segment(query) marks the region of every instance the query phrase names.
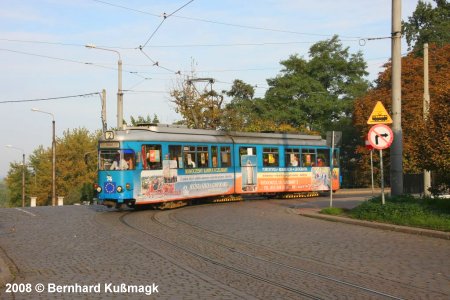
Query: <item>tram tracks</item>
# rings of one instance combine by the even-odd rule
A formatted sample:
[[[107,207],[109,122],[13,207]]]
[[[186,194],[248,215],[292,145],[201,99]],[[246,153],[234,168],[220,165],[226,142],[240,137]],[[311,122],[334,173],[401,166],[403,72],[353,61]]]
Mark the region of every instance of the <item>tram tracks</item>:
[[[266,298],[265,294],[260,291],[266,289],[272,298],[315,299],[324,299],[345,297],[363,299],[402,299],[394,295],[398,284],[402,291],[402,296],[409,299],[420,298],[420,294],[424,295],[424,289],[398,282],[394,282],[381,278],[376,278],[368,274],[357,273],[321,262],[278,251],[268,247],[226,235],[183,221],[175,216],[191,207],[176,211],[155,211],[123,212],[116,220],[116,225],[126,227],[128,232],[134,232],[132,241],[139,243],[145,249],[163,256],[179,266],[203,275],[203,279],[226,287],[232,290],[244,293],[246,298],[253,296],[259,298]],[[387,282],[383,292],[376,288],[371,290],[370,286],[380,287]],[[443,298],[442,294],[432,292],[430,295],[437,295],[437,298]],[[373,285],[366,283],[379,280]],[[140,233],[140,238],[136,238],[136,233]],[[305,261],[308,266],[302,268]],[[407,294],[403,291],[411,289]],[[316,267],[319,271],[315,272]]]
[[[315,272],[302,268],[274,260],[273,257],[267,258],[257,254],[253,254],[250,252],[259,252],[262,250],[273,252],[277,257],[285,256],[285,254],[250,242],[241,240],[211,231],[179,220],[174,217],[175,212],[164,212],[151,215],[151,219],[155,222],[164,227],[168,228],[173,231],[177,231],[180,229],[164,223],[164,221],[158,218],[162,215],[166,216],[171,222],[179,223],[182,222],[183,226],[202,231],[202,233],[197,234],[186,232],[182,232],[183,235],[188,235],[199,240],[213,244],[229,251],[235,254],[247,257],[253,260],[260,262],[307,276],[311,278],[315,278],[327,283],[333,283],[358,292],[363,292],[367,295],[375,295],[378,297],[389,299],[402,299],[402,298],[356,284],[349,282],[330,276]],[[257,250],[248,248],[243,250],[239,250],[240,247],[227,245],[225,241],[230,239],[230,238],[236,242],[256,248]],[[204,234],[207,233],[217,235],[222,241],[214,240]],[[294,257],[297,259],[303,259],[299,257]]]
[[[406,291],[406,299],[421,298],[419,295],[425,295],[437,299],[445,299],[449,296],[438,291],[429,290],[424,286],[418,286],[413,284],[400,281],[396,278],[386,277],[382,275],[373,275],[359,271],[349,269],[310,257],[305,257],[289,252],[289,250],[282,252],[278,249],[259,244],[232,236],[224,234],[188,222],[175,217],[177,216],[177,210],[163,214],[156,214],[153,218],[164,216],[172,225],[164,224],[164,221],[158,221],[160,224],[171,227],[175,230],[180,230],[190,228],[182,234],[188,234],[219,245],[230,250],[240,254],[246,256],[275,265],[302,273],[354,289],[364,291],[371,294],[390,299],[403,299],[394,295],[396,290],[400,289]],[[369,288],[369,286],[384,286],[385,293],[374,288]],[[242,250],[237,249],[236,245],[241,245]],[[187,206],[183,211],[192,208]],[[296,261],[296,265],[290,264]],[[303,265],[309,265],[304,268]],[[318,272],[314,271],[319,268]]]
[[[178,244],[173,242],[166,238],[163,238],[157,235],[146,230],[140,228],[127,222],[126,218],[129,214],[128,213],[121,216],[120,219],[121,223],[150,237],[164,243],[169,246],[176,249],[188,254],[191,256],[213,265],[233,272],[253,279],[258,281],[290,292],[305,299],[325,299],[323,298],[304,291],[266,278],[262,276],[256,274],[231,265],[227,264],[203,254],[201,254],[187,247]],[[152,214],[151,219],[154,223],[162,225],[164,227],[169,228],[158,221],[157,221],[154,214]]]
[[[199,235],[179,228],[173,224],[167,224],[167,217],[173,216],[173,212],[153,212],[148,221],[143,224],[134,223],[136,215],[130,221],[127,214],[121,217],[121,222],[127,226],[142,233],[165,243],[169,246],[209,264],[258,281],[281,289],[295,295],[311,299],[326,299],[342,295],[360,298],[374,298],[397,299],[401,298],[356,284],[287,264],[253,254],[251,250],[241,250],[242,247],[238,245],[232,246],[212,240],[204,234]],[[160,226],[158,230],[151,229],[155,224]]]

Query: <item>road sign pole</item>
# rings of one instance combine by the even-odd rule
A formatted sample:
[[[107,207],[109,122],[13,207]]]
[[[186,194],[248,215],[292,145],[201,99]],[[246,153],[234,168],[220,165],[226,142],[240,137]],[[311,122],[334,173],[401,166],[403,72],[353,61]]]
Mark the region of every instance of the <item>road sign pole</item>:
[[[334,131],[332,131],[332,143],[331,148],[330,165],[330,175],[329,179],[330,185],[330,207],[332,207],[333,203],[333,191],[332,187],[333,183],[333,177],[332,179],[333,172],[332,170],[333,166],[333,162],[334,146]]]
[[[370,150],[370,156],[371,172],[371,181],[372,193],[372,197],[374,197],[374,179],[373,162],[373,150],[374,149]]]
[[[382,149],[380,149],[380,160],[381,178],[381,189],[382,205],[386,204],[385,203],[384,186],[384,175],[383,164]]]

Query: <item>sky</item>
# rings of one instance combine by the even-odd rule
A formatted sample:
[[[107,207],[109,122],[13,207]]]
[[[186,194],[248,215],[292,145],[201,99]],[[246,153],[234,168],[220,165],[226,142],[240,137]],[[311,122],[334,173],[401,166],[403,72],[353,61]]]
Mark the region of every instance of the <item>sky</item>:
[[[161,123],[169,124],[181,119],[170,100],[169,92],[194,69],[197,78],[214,78],[213,88],[218,91],[229,90],[234,79],[239,79],[256,87],[256,97],[263,97],[267,87],[266,79],[277,77],[281,69],[280,62],[295,54],[307,59],[309,49],[314,43],[328,39],[337,34],[352,54],[361,51],[368,65],[369,78],[372,82],[383,69],[382,65],[390,59],[391,51],[390,39],[367,40],[367,38],[389,37],[391,30],[391,0],[323,0],[319,1],[301,0],[227,0],[221,1],[197,0],[1,0],[0,5],[0,79],[2,90],[0,98],[0,178],[6,177],[11,162],[21,162],[23,150],[27,157],[41,145],[51,148],[52,128],[52,115],[31,111],[32,107],[53,114],[56,122],[56,135],[61,136],[65,130],[83,127],[93,132],[101,128],[101,102],[98,93],[105,89],[108,128],[117,126],[118,61],[120,56],[123,64],[122,85],[124,92],[124,119],[129,122],[130,117],[157,115]],[[402,19],[406,21],[417,5],[418,0],[402,0]],[[95,45],[97,49],[85,48],[87,44]],[[198,83],[196,87],[203,89],[206,83]],[[408,52],[403,40],[402,53]],[[16,148],[6,148],[9,144]]]

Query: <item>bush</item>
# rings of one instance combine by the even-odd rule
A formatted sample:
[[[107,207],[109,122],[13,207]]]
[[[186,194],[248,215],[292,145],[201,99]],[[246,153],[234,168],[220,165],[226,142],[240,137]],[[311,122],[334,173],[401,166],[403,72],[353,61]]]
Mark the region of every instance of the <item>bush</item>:
[[[446,199],[418,198],[408,195],[392,197],[387,198],[384,205],[381,204],[381,198],[377,197],[367,201],[350,211],[349,215],[354,218],[359,219],[382,222],[433,229],[446,231],[450,231],[450,201]]]

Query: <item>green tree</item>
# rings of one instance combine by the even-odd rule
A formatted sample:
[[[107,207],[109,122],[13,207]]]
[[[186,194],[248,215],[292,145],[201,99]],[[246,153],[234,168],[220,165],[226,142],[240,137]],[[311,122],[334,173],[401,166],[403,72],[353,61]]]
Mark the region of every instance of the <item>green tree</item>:
[[[363,95],[369,86],[368,81],[363,77],[367,75],[366,65],[361,52],[354,54],[349,54],[349,48],[344,48],[338,37],[335,36],[329,40],[318,42],[311,47],[309,53],[309,61],[293,54],[289,59],[280,62],[284,67],[276,78],[266,80],[270,87],[266,93],[265,100],[265,118],[272,118],[278,123],[286,123],[299,128],[303,127],[323,133],[328,130],[333,129],[342,121],[351,118],[354,98]]]
[[[222,129],[232,131],[254,131],[252,127],[253,126],[258,123],[260,111],[258,104],[261,99],[253,99],[255,90],[252,86],[238,79],[235,79],[230,91],[223,91],[222,93],[232,98],[230,102],[225,105],[221,119],[221,125]]]
[[[84,185],[89,184],[91,187],[96,180],[96,167],[97,163],[96,158],[98,135],[97,133],[91,134],[86,128],[77,128],[79,129],[67,130],[63,133],[63,137],[58,139],[57,156],[57,177],[58,181],[57,188],[57,194],[65,197],[64,203],[70,204],[80,202]],[[86,162],[87,157],[91,158],[88,166]]]
[[[130,121],[132,126],[136,126],[139,124],[159,124],[160,122],[157,115],[155,113],[153,116],[153,120],[148,114],[145,118],[143,116],[139,116],[136,118],[135,119],[132,115],[130,118]]]
[[[0,181],[0,207],[8,207],[9,205],[9,195],[6,183],[5,182],[2,178]]]
[[[57,196],[65,196],[64,204],[69,204],[80,202],[83,197],[86,198],[86,184],[92,185],[96,180],[97,160],[97,149],[98,133],[91,133],[85,128],[65,130],[62,137],[57,138],[56,165],[56,190]],[[39,146],[28,158],[29,162],[27,166],[26,192],[27,196],[37,196],[37,205],[50,205],[52,193],[51,189],[52,183],[52,152],[50,147],[46,148]],[[21,165],[13,162],[10,167],[6,181],[10,195],[10,206],[16,206],[21,205]]]
[[[426,123],[423,119],[423,58],[417,56],[412,52],[402,59],[402,104],[403,160],[403,168],[405,173],[414,174],[421,173],[424,168],[439,174],[438,179],[445,179],[450,187],[449,177],[450,171],[450,142],[449,137],[450,127],[449,123],[450,107],[449,97],[450,93],[450,43],[442,47],[431,45],[429,51],[430,107],[429,119]],[[360,133],[360,141],[364,140],[370,127],[366,123],[377,101],[381,100],[388,111],[391,109],[391,64],[386,64],[386,70],[378,77],[375,87],[369,90],[367,94],[355,101],[354,112],[354,124]],[[361,144],[355,151],[360,155],[361,169],[367,169],[368,152]],[[384,164],[389,168],[389,155],[386,155]],[[361,175],[358,180],[365,179]]]
[[[177,86],[170,91],[171,100],[176,106],[175,111],[181,114],[183,119],[180,123],[190,128],[207,129],[215,129],[220,127],[223,100],[223,96],[218,94],[215,90],[205,88],[199,91],[190,77],[187,77],[184,81],[179,81]]]
[[[22,206],[22,177],[23,167],[22,162],[18,163],[19,162],[11,162],[10,165],[7,176],[5,180],[8,190],[6,195],[8,195],[8,206],[13,207],[18,206]],[[26,184],[29,182],[30,174],[29,170],[26,167],[25,172],[25,204],[27,204],[27,196],[29,193],[29,186]]]
[[[436,6],[434,7],[429,3],[419,0],[415,10],[406,22],[402,22],[402,29],[409,47],[408,50],[412,50],[417,51],[420,55],[422,52],[424,42],[425,43],[433,43],[441,46],[450,43],[450,5],[447,0],[434,0]]]

